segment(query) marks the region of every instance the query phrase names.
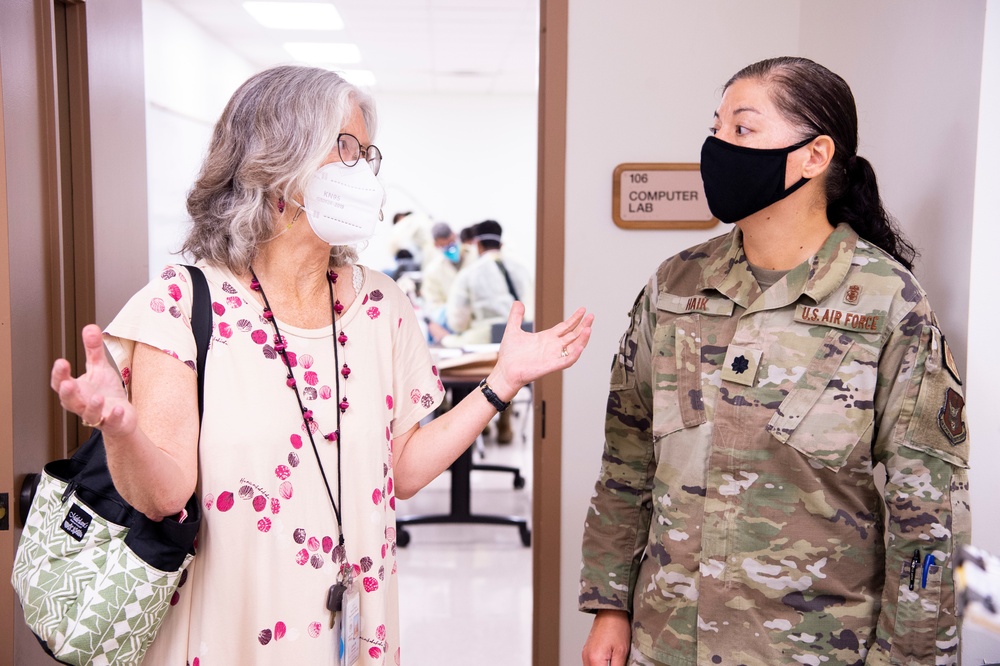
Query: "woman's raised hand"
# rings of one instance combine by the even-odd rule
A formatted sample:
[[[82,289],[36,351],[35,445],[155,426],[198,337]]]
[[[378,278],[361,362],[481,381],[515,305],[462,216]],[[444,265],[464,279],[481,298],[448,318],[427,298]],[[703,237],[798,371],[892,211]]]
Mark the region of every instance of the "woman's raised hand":
[[[507,400],[521,387],[551,372],[568,368],[576,362],[589,342],[594,315],[586,313],[585,308],[580,308],[564,321],[546,330],[535,333],[529,333],[521,329],[524,313],[524,304],[515,301],[511,309],[499,350],[498,360],[489,380],[490,386]]]
[[[104,349],[101,330],[98,326],[90,324],[82,329],[86,363],[86,371],[77,378],[72,377],[69,361],[60,358],[53,363],[50,386],[58,394],[63,408],[78,415],[86,425],[117,433],[125,433],[135,428],[136,420],[135,411],[129,402],[118,372],[114,366],[108,362]]]

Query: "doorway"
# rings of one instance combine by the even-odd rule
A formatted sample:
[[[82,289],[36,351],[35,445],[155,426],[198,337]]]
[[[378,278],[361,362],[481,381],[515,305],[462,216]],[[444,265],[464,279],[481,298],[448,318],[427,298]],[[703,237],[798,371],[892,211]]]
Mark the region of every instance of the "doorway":
[[[180,246],[186,222],[184,196],[195,176],[214,122],[232,91],[253,72],[272,64],[292,61],[286,42],[357,42],[362,61],[342,68],[361,78],[369,63],[376,82],[371,86],[379,112],[379,130],[375,140],[384,155],[380,176],[387,189],[385,220],[361,256],[361,262],[375,269],[391,269],[393,257],[389,249],[389,221],[395,212],[414,211],[434,221],[448,222],[455,231],[488,218],[503,224],[504,245],[524,266],[537,267],[538,57],[540,8],[537,0],[515,3],[504,0],[477,2],[472,9],[457,3],[394,3],[374,9],[364,0],[334,2],[345,27],[328,35],[296,29],[269,36],[239,4],[230,0],[143,0],[146,48],[150,233],[149,272],[155,274]],[[533,534],[535,549],[524,548],[517,528],[413,527],[409,546],[399,551],[402,638],[408,663],[441,663],[441,648],[459,635],[480,654],[495,654],[509,664],[531,662],[535,600],[533,568],[539,545],[552,535],[558,540],[558,518]],[[473,510],[538,516],[532,501],[536,480],[536,413],[529,392],[521,401],[513,425],[514,441],[503,448],[488,434],[480,461],[521,467],[527,487],[516,491],[509,475],[473,474]],[[447,473],[409,503],[399,502],[397,516],[438,511],[450,487]],[[502,601],[469,605],[461,600],[487,601],[482,591],[488,587],[510,592]],[[494,616],[477,617],[481,610],[517,620],[511,627],[498,627]],[[436,620],[425,626],[415,621],[433,614]],[[469,663],[459,654],[455,663]]]

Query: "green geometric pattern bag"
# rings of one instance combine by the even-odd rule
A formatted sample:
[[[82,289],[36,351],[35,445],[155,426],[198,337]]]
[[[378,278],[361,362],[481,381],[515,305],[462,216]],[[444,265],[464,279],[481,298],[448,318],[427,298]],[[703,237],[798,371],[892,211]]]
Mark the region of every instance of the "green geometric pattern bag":
[[[179,522],[175,516],[156,523],[128,505],[115,489],[107,466],[102,434],[97,429],[72,458],[47,463],[37,487],[16,554],[11,581],[21,601],[25,619],[45,650],[58,661],[69,664],[137,664],[141,661],[171,605],[172,598],[194,556],[194,544],[201,521],[201,509],[196,495],[191,497]],[[212,328],[212,308],[207,283],[199,268],[188,267],[194,289],[192,324],[198,350],[199,415],[202,411],[205,361]]]
[[[145,562],[128,547],[125,538],[129,528],[108,521],[73,492],[62,502],[69,484],[51,474],[46,465],[19,546],[11,579],[21,600],[26,621],[38,637],[44,640],[50,653],[61,662],[72,664],[134,664],[140,662],[169,608],[171,599],[185,570],[194,557],[188,553],[176,571],[161,571]],[[86,532],[79,542],[71,532],[79,533],[86,524]]]

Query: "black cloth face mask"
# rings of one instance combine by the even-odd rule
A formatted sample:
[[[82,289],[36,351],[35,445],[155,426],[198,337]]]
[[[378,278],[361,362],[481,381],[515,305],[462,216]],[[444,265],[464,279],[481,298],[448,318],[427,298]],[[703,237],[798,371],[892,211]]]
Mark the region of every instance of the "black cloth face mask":
[[[804,177],[787,189],[784,188],[787,155],[806,145],[817,137],[812,137],[789,147],[773,149],[757,149],[734,145],[708,135],[702,147],[700,169],[708,205],[713,215],[724,223],[733,223],[757,212],[790,195],[810,180]]]

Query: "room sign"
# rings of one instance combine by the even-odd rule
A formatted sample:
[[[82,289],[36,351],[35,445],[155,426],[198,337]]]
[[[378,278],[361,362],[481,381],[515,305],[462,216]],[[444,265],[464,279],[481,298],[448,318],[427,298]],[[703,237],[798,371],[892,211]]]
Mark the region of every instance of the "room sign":
[[[712,216],[705,199],[699,164],[695,163],[626,163],[617,165],[613,173],[612,213],[615,224],[620,227],[630,229],[699,229],[712,227],[719,221]]]

